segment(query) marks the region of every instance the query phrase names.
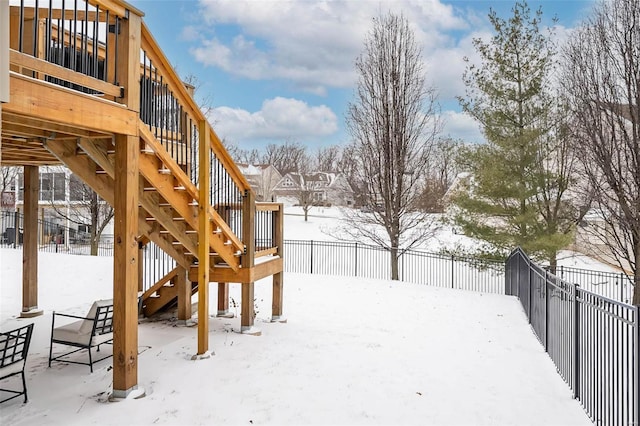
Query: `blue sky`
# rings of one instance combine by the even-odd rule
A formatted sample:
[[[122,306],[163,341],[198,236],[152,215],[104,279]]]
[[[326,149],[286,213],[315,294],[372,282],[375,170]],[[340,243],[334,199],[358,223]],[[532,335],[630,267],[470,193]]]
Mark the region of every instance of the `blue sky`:
[[[211,120],[220,136],[244,149],[257,148],[287,140],[305,143],[312,151],[315,147],[348,143],[349,136],[345,129],[344,112],[352,98],[357,76],[353,64],[362,48],[364,37],[370,28],[372,18],[388,11],[401,12],[408,18],[422,47],[428,82],[437,89],[445,125],[443,134],[470,142],[482,142],[482,136],[473,120],[461,113],[455,96],[465,94],[461,78],[464,68],[463,57],[468,56],[473,61],[475,54],[472,44],[473,37],[490,37],[491,31],[487,17],[490,6],[505,18],[509,16],[514,1],[384,0],[196,0],[184,1],[162,0],[131,0],[131,4],[145,12],[144,19],[162,49],[181,75],[194,74],[201,84],[197,97],[213,106]],[[547,23],[554,15],[558,18],[557,36],[562,40],[589,12],[595,0],[548,0],[528,2],[533,10],[541,6]]]

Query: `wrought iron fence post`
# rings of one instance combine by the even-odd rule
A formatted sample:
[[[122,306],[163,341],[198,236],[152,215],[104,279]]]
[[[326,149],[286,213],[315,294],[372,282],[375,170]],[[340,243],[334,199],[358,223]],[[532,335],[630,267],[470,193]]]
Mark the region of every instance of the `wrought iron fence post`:
[[[355,263],[354,270],[354,276],[357,276],[358,266],[358,244],[359,243],[355,242],[355,260],[354,265]]]
[[[310,274],[313,274],[313,240],[311,240],[310,249]]]
[[[624,286],[625,288],[624,274],[622,271],[620,274],[619,288],[620,286],[620,300],[621,302],[625,302],[624,295]]]
[[[14,211],[14,242],[13,244],[14,248],[17,248],[17,244],[19,239],[19,235],[18,216],[18,210]]]
[[[573,342],[574,346],[572,355],[573,357],[574,376],[573,385],[573,395],[574,399],[580,399],[580,394],[579,390],[580,382],[580,368],[579,355],[580,333],[579,335],[580,327],[580,313],[578,296],[579,290],[579,286],[574,283],[574,313],[573,311],[574,319],[574,325],[573,329],[574,337]]]
[[[635,385],[634,393],[635,395],[635,405],[634,409],[635,415],[635,419],[631,419],[631,425],[640,425],[640,306],[635,304],[635,320],[634,324],[635,334],[635,347],[636,351],[635,356],[635,379],[634,377]]]
[[[548,352],[548,336],[549,332],[548,328],[549,316],[549,298],[548,293],[549,279],[548,274],[549,274],[548,270],[545,270],[545,281],[543,289],[545,298],[545,323],[544,327],[545,333],[544,341],[545,351]]]
[[[453,290],[455,285],[454,276],[454,256],[455,255],[451,254],[451,287]]]
[[[532,315],[532,286],[531,279],[532,269],[530,264],[528,264],[527,272],[528,278],[528,291],[529,295],[528,299],[528,314],[529,324],[531,324],[532,320],[531,321]]]

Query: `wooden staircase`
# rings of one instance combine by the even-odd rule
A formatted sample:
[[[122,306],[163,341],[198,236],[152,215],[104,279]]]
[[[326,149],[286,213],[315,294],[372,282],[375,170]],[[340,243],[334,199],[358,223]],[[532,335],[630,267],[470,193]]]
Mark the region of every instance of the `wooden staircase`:
[[[198,190],[189,180],[182,168],[173,160],[144,123],[140,122],[140,145],[139,168],[140,172],[139,193],[140,202],[138,223],[140,234],[138,241],[142,245],[152,241],[175,259],[177,264],[188,270],[198,262]],[[76,142],[62,141],[48,141],[45,145],[48,150],[95,191],[106,201],[113,204],[114,198],[114,157],[115,151],[112,139],[81,139]],[[241,264],[241,257],[245,252],[245,246],[213,208],[209,208],[210,230],[210,264],[212,269],[221,266],[238,271]],[[176,299],[177,290],[173,283],[175,269],[142,294],[144,315],[152,315]]]

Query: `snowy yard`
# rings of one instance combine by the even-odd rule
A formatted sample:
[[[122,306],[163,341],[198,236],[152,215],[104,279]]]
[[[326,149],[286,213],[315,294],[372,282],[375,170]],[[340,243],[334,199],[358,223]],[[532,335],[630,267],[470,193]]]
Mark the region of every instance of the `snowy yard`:
[[[92,375],[86,366],[57,363],[47,369],[48,349],[52,309],[83,315],[92,300],[111,295],[112,259],[49,254],[40,254],[40,304],[46,315],[30,320],[15,319],[21,307],[20,282],[21,259],[19,250],[1,250],[1,330],[35,321],[35,332],[27,366],[29,401],[25,406],[19,399],[1,405],[0,423],[4,425],[77,424],[176,424],[530,424],[591,424],[530,329],[517,298],[374,280],[291,274],[285,275],[285,324],[269,322],[271,301],[269,280],[256,283],[256,325],[263,331],[261,338],[239,334],[240,318],[226,319],[209,318],[211,358],[197,361],[190,360],[197,347],[196,327],[177,326],[171,318],[139,324],[139,385],[147,393],[142,399],[108,402],[111,383],[110,359],[97,364]],[[239,303],[239,285],[232,285],[232,297]],[[215,306],[215,290],[210,303]]]
[[[240,319],[210,318],[210,348],[215,354],[207,360],[191,361],[197,347],[197,328],[178,325],[170,315],[154,320],[141,320],[139,330],[139,385],[146,393],[143,398],[109,402],[112,375],[110,359],[97,364],[92,375],[86,366],[56,363],[47,369],[52,310],[84,315],[93,300],[112,296],[112,259],[39,253],[39,306],[46,314],[31,320],[17,319],[21,306],[21,251],[0,249],[0,327],[3,331],[34,321],[35,329],[27,366],[28,405],[18,399],[0,405],[0,423],[10,425],[61,424],[396,424],[591,424],[534,335],[516,298],[380,280],[286,273],[284,307],[287,323],[270,323],[271,293],[270,279],[256,283],[256,324],[262,331],[262,337],[239,335]],[[340,214],[337,209],[313,209],[307,223],[295,207],[288,207],[285,219],[285,239],[333,240],[325,231],[336,227]],[[424,248],[435,250],[474,243],[444,227]],[[604,268],[576,254],[567,253],[561,262],[568,266]],[[240,285],[231,285],[231,310],[240,313]],[[216,291],[211,291],[210,309],[216,306]]]

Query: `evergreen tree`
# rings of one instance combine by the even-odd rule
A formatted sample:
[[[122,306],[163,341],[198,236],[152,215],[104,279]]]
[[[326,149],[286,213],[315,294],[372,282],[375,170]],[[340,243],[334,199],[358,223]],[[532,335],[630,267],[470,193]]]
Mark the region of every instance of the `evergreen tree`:
[[[540,29],[542,12],[539,8],[533,15],[526,2],[517,2],[512,10],[513,14],[508,20],[501,19],[492,9],[488,16],[495,32],[489,43],[475,38],[474,45],[481,59],[479,67],[469,63],[463,77],[467,87],[466,96],[458,98],[464,110],[480,122],[488,143],[479,147],[471,155],[471,177],[467,191],[459,191],[453,202],[458,206],[456,221],[467,235],[486,241],[485,254],[503,258],[513,247],[520,246],[532,256],[547,259],[555,268],[556,252],[571,243],[574,226],[585,211],[568,200],[575,173],[575,159],[569,144],[567,128],[551,86],[551,76],[556,66],[553,33],[543,34]]]

